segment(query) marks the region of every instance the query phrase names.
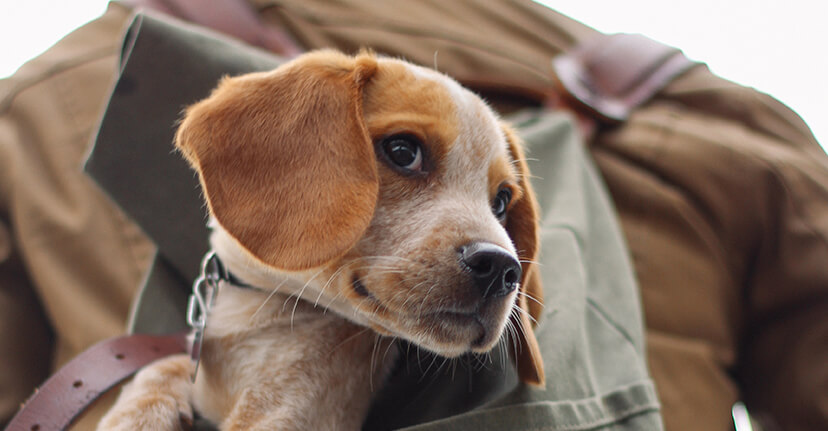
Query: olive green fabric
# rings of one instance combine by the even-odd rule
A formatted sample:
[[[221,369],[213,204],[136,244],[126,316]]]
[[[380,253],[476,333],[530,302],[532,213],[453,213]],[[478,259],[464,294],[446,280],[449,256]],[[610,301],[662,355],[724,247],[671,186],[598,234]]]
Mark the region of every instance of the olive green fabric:
[[[540,270],[545,286],[546,307],[537,332],[544,357],[548,386],[543,390],[519,384],[508,359],[496,350],[487,366],[429,367],[416,354],[405,358],[378,397],[366,424],[366,429],[475,429],[661,429],[658,400],[646,370],[642,320],[637,288],[613,211],[601,182],[567,116],[543,111],[526,111],[513,119],[528,147],[532,172],[543,214]],[[205,247],[204,206],[190,203],[200,196],[193,175],[171,150],[172,126],[178,118],[180,107],[208,94],[221,75],[274,67],[280,60],[251,52],[221,38],[149,16],[141,16],[133,24],[125,51],[123,71],[111,99],[87,168],[158,244],[158,257],[132,321],[136,332],[162,332],[165,325],[158,322],[184,322],[182,296],[178,294],[178,308],[168,306],[173,291],[186,292]],[[131,169],[146,175],[123,175]],[[160,74],[155,70],[173,70],[178,73]]]
[[[183,159],[172,153],[172,143],[176,125],[183,108],[208,95],[222,76],[273,68],[281,62],[278,58],[228,39],[218,40],[219,35],[200,28],[151,16],[139,14],[134,18],[123,44],[122,69],[97,135],[95,148],[85,168],[135,221],[139,223],[179,273],[188,279],[195,278],[201,257],[207,246],[206,218],[201,196],[193,192],[199,183]],[[161,206],[145,206],[144,202],[161,202]],[[158,158],[158,153],[168,156]]]

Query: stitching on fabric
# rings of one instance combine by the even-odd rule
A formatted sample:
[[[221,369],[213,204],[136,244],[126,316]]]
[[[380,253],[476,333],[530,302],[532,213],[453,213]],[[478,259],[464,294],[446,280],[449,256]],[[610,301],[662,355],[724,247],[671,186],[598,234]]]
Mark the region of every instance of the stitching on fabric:
[[[586,301],[588,306],[595,311],[604,320],[618,332],[634,347],[638,347],[637,345],[627,330],[613,320],[595,300],[587,296]],[[637,353],[639,351],[636,349]]]
[[[608,425],[628,418],[635,415],[652,411],[657,411],[660,409],[660,405],[656,403],[650,403],[652,404],[639,405],[622,411],[614,415],[606,417],[589,422],[578,424],[566,424],[547,427],[545,429],[560,431],[580,431]]]
[[[602,395],[598,395],[578,400],[557,402],[553,401],[537,401],[522,405],[527,408],[542,408],[546,406],[553,408],[567,406],[574,409],[579,406],[596,405],[602,411],[595,418],[582,423],[570,422],[557,423],[553,425],[531,428],[525,428],[526,431],[583,431],[609,425],[629,418],[633,416],[650,412],[657,412],[662,407],[656,397],[652,381],[648,380],[638,381],[615,389]],[[637,388],[643,389],[646,393],[642,403],[638,403],[626,409],[610,413],[605,406],[605,400],[615,395],[623,394]],[[485,413],[493,414],[500,410],[508,409],[508,406],[492,410]]]
[[[651,405],[637,406],[636,408],[627,410],[616,416],[582,424],[569,425],[565,424],[563,426],[557,425],[552,425],[525,429],[525,431],[584,431],[612,425],[624,420],[643,414],[656,412],[660,409],[660,405],[656,404]]]

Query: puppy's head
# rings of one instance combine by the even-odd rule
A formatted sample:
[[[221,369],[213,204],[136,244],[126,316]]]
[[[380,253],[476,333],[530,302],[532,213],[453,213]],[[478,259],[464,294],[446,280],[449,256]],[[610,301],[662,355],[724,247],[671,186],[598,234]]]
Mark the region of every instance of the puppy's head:
[[[533,264],[537,254],[537,211],[520,143],[480,99],[444,75],[400,61],[363,54],[353,58],[327,50],[304,55],[273,71],[225,79],[209,98],[189,108],[175,139],[178,147],[198,172],[212,216],[250,261],[276,272],[306,279],[302,289],[326,305],[384,334],[401,337],[444,356],[491,350],[509,324],[516,335],[518,370],[524,382],[543,383],[543,369],[532,327],[540,311],[541,289]]]

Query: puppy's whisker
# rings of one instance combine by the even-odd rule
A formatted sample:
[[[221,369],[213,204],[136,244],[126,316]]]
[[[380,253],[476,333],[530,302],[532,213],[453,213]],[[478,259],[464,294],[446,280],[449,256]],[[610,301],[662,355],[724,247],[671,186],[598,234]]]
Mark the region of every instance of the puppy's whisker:
[[[390,306],[397,304],[398,300],[399,297],[406,294],[403,289],[398,290],[394,295],[387,299],[383,301],[384,304],[388,304]],[[402,307],[396,307],[394,308],[398,308],[402,309]]]
[[[413,262],[411,259],[394,256],[365,256],[354,259],[349,264],[360,263],[359,269],[371,268],[382,269],[404,270],[404,268],[399,264],[405,264]]]
[[[377,366],[375,361],[375,357],[377,353],[380,336],[379,334],[375,334],[373,346],[370,358],[369,373],[369,385],[372,393],[374,391],[373,380],[373,376],[375,373],[375,367]]]
[[[473,357],[475,361],[474,367],[474,371],[477,372],[485,368],[485,363],[481,358],[482,355],[476,354],[474,354]]]
[[[418,343],[416,346],[416,355],[418,367],[422,374],[422,360],[420,356],[421,352],[421,349]]]
[[[427,376],[429,371],[432,367],[436,361],[438,357],[436,354],[431,353],[432,359],[429,363],[429,364],[424,371],[422,368],[422,364],[420,364],[421,376],[418,382],[418,383],[422,383]],[[419,359],[418,357],[418,361],[419,363]]]
[[[517,323],[517,327],[520,331],[524,335],[528,333],[526,327],[525,329],[524,324],[522,320],[518,318],[519,319],[515,319]],[[530,319],[534,321],[534,319],[529,315],[530,314],[521,308],[515,305],[513,305],[513,310],[518,313],[522,313],[529,317],[529,319]]]
[[[342,294],[342,290],[338,291],[334,297],[330,299],[328,303],[323,310],[323,314],[327,314],[328,311],[331,305],[333,305],[336,301]]]
[[[337,277],[347,268],[355,261],[351,261],[341,266],[331,275],[323,286],[320,290],[319,294],[314,302],[314,308],[316,308],[321,298],[325,291],[330,285],[336,277]]]
[[[350,336],[346,338],[336,345],[330,350],[329,354],[333,354],[336,350],[340,348],[355,338],[367,332],[371,331],[371,329],[369,328],[365,328],[361,330]]]
[[[436,354],[432,353],[432,359],[430,363],[425,372],[427,374],[432,367],[436,364],[438,359],[440,359],[440,356]],[[435,371],[436,374],[439,370],[439,365]]]
[[[485,353],[481,354],[478,354],[479,359],[480,363],[480,370],[490,369],[489,368],[490,363],[491,365],[491,356]]]
[[[369,298],[364,298],[359,301],[361,302],[355,304],[353,312],[354,319],[358,319],[358,313],[362,313],[366,315],[369,319],[376,320],[377,312],[370,310],[364,310],[363,304],[367,301],[374,301]]]
[[[545,304],[544,304],[539,300],[530,294],[525,292],[520,292],[519,290],[518,295],[521,296],[526,297],[527,299],[532,301],[538,304],[539,305],[543,308],[545,308]]]
[[[518,345],[519,336],[518,331],[513,321],[510,318],[507,322],[508,336],[504,344],[504,356],[506,355],[509,341],[514,346]],[[519,347],[514,347],[515,351],[515,355],[517,355]]]
[[[511,337],[513,352],[516,358],[521,348],[520,343],[517,341],[520,339],[519,335],[520,331],[519,327],[520,323],[520,319],[509,319],[510,337]],[[511,312],[511,313],[516,315],[517,311],[520,307],[513,306]],[[517,321],[518,323],[513,322]]]
[[[442,362],[438,367],[435,374],[440,374],[446,366],[446,365],[450,363],[450,358],[443,357],[442,360]]]
[[[507,365],[507,358],[506,360],[509,336],[506,332],[510,330],[511,322],[507,321],[506,329],[503,334],[500,338],[498,344],[498,348],[500,359],[500,365],[501,369],[505,369]],[[506,375],[504,372],[504,377]]]
[[[394,273],[403,273],[407,272],[403,269],[395,267],[387,267],[371,266],[367,266],[360,269],[370,268],[373,273],[381,274]]]
[[[290,293],[283,304],[282,312],[285,312],[287,305],[288,300],[295,297],[297,300],[301,298],[301,296],[304,291],[314,279],[317,276],[324,270],[320,268],[320,270],[312,276],[304,283],[302,288],[300,288],[298,292],[294,292]],[[294,310],[295,312],[295,307],[298,302],[294,305]]]
[[[383,355],[383,359],[384,361],[391,349],[391,348],[397,345],[397,337],[392,337],[389,341],[388,347],[386,349],[384,354]]]
[[[422,316],[423,307],[427,305],[428,300],[429,296],[434,289],[439,285],[436,284],[432,284],[432,285],[427,291],[419,307],[418,308],[416,315],[418,318]]]
[[[492,355],[488,352],[484,352],[486,353],[479,354],[481,358],[481,362],[485,365],[484,366],[483,368],[488,368],[489,365],[493,365],[493,359]]]
[[[408,295],[403,303],[401,308],[406,309],[409,302],[416,302],[418,299],[418,295],[416,295],[416,292],[410,292],[412,293]],[[414,314],[415,319],[416,318],[420,318],[421,314],[418,312]],[[420,307],[426,302],[422,301]]]
[[[518,313],[526,315],[531,322],[535,325],[537,325],[538,321],[533,317],[531,315],[527,310],[525,310],[517,305],[518,304],[513,304],[513,309],[515,309]],[[522,320],[518,319],[517,319],[519,323]]]
[[[380,255],[374,255],[372,256],[364,256],[359,259],[364,260],[372,259],[379,260],[398,260],[403,261],[407,263],[412,263],[415,261],[412,259],[400,256]]]
[[[506,327],[498,345],[498,349],[500,352],[500,367],[505,370],[509,362],[509,346],[512,345],[517,344],[517,333],[513,323],[510,319],[506,321]],[[503,373],[504,382],[506,377],[506,373]]]
[[[368,268],[375,269],[382,269],[403,270],[402,266],[392,264],[370,263],[360,263],[362,264],[355,269],[359,270],[363,270]],[[356,264],[357,262],[361,262],[361,258],[360,260],[356,260],[352,261],[347,264],[348,266]]]
[[[323,267],[318,271],[305,283],[296,296],[296,300],[293,307],[291,314],[290,323],[291,330],[293,330],[294,325],[294,321],[296,310],[304,292],[317,276],[319,276],[326,268]]]
[[[400,309],[406,309],[408,302],[415,298],[415,294],[416,292],[411,291],[401,290],[402,294],[406,294],[405,299],[402,304],[401,303]]]
[[[265,306],[273,297],[279,290],[289,279],[285,278],[273,289],[259,306],[251,316],[247,322],[252,322],[255,318],[262,310]]]

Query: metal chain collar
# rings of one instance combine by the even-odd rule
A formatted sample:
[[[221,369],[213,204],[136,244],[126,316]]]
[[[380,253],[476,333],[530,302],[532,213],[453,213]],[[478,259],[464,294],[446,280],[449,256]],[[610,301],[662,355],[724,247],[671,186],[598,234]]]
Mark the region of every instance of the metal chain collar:
[[[201,271],[199,277],[194,281],[187,309],[187,322],[192,331],[189,349],[191,359],[194,365],[192,377],[194,383],[200,360],[204,334],[210,312],[215,300],[221,280],[226,280],[228,276],[224,267],[215,252],[211,250],[204,257],[201,264]]]

